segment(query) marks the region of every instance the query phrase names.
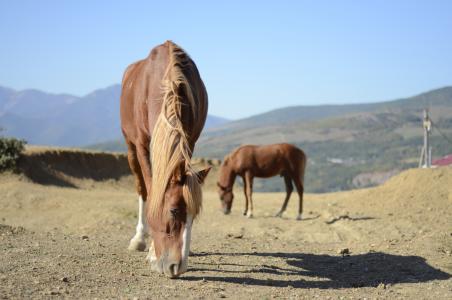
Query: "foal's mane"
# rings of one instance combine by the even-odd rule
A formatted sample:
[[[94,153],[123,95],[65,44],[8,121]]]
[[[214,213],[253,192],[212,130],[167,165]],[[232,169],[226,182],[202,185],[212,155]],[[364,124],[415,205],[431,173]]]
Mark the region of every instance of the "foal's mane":
[[[182,115],[182,105],[189,105],[193,120],[197,120],[199,115],[194,92],[190,84],[196,69],[192,61],[182,48],[173,43],[168,41],[169,63],[161,84],[163,99],[161,110],[152,133],[150,149],[152,172],[151,200],[149,204],[148,213],[151,218],[159,216],[162,212],[164,204],[164,195],[171,178],[181,162],[185,161],[185,178],[183,186],[183,194],[187,207],[187,212],[195,218],[199,214],[202,204],[202,198],[201,187],[196,174],[191,164],[192,151],[187,134],[183,128]]]
[[[224,162],[226,166],[232,159],[234,159],[237,154],[242,147],[246,146],[247,145],[243,145],[239,146],[233,149],[229,154],[224,157]]]

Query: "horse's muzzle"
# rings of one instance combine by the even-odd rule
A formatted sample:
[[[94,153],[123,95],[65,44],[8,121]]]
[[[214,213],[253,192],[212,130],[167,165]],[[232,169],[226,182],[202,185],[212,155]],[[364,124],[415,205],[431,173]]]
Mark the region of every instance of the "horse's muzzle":
[[[176,278],[187,271],[187,263],[183,263],[183,261],[178,261],[172,260],[167,256],[165,255],[158,259],[153,255],[148,255],[147,258],[151,265],[151,270],[165,275],[171,278]]]

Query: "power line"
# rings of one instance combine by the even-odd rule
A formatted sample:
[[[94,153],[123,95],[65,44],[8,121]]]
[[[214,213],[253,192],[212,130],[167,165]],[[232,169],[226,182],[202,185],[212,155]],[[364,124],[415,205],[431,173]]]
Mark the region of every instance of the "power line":
[[[432,120],[431,122],[432,124],[435,128],[446,141],[448,141],[452,146],[452,140],[447,137],[439,128]]]

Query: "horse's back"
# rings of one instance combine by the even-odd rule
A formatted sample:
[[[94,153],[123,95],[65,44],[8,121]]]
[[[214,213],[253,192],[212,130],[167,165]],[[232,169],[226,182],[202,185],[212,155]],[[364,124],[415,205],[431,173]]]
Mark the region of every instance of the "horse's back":
[[[167,42],[152,49],[149,55],[144,59],[129,65],[124,73],[122,84],[120,112],[122,130],[127,142],[134,142],[141,139],[143,143],[148,143],[147,139],[149,139],[157,117],[161,109],[162,100],[160,86],[168,64],[168,49]]]
[[[258,177],[270,177],[279,174],[290,173],[298,176],[299,174],[303,172],[306,161],[306,155],[302,150],[290,144],[284,143],[279,144],[263,145],[245,145],[237,149],[233,154],[234,159],[238,169],[246,170],[245,169],[253,170],[252,172]]]
[[[142,144],[148,144],[154,127],[161,110],[163,101],[162,84],[169,66],[170,58],[170,47],[176,47],[170,40],[153,48],[147,58],[130,65],[125,71],[122,84],[121,103],[121,124],[123,133],[127,142],[137,140]],[[181,48],[179,55],[184,55],[189,59],[189,64],[182,67],[182,71],[186,77],[191,90],[194,92],[197,103],[195,103],[196,109],[200,112],[194,120],[188,118],[191,114],[191,108],[183,104],[182,111],[185,128],[189,134],[192,144],[198,139],[204,125],[207,114],[207,93],[195,64]]]

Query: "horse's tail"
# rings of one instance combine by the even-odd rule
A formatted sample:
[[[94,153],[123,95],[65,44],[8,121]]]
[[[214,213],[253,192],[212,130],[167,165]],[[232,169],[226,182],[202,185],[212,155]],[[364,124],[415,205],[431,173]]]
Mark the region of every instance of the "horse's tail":
[[[307,157],[304,151],[300,149],[299,148],[300,152],[300,176],[304,189],[304,183],[305,173],[307,162]]]
[[[194,73],[193,69],[197,71],[190,57],[179,47],[173,43],[168,41],[167,43],[169,50],[169,63],[161,85],[163,97],[163,102],[161,107],[161,111],[158,117],[151,136],[150,155],[152,170],[152,182],[150,207],[149,209],[151,217],[156,216],[161,213],[164,195],[167,186],[170,181],[173,174],[183,160],[185,163],[184,170],[186,174],[184,186],[184,197],[186,201],[188,211],[194,218],[198,214],[201,208],[201,190],[200,185],[191,164],[192,149],[188,139],[188,135],[183,126],[182,117],[182,106],[186,105],[192,109],[187,110],[193,115],[188,119],[197,120],[199,112],[197,108],[196,96],[190,83],[193,79]]]

